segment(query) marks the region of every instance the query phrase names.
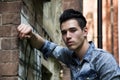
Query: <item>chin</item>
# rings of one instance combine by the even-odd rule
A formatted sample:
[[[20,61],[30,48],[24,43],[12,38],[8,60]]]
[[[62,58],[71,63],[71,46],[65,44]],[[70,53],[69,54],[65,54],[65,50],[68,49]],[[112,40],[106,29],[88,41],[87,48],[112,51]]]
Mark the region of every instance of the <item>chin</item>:
[[[75,50],[76,48],[73,46],[72,46],[67,47],[71,50]]]

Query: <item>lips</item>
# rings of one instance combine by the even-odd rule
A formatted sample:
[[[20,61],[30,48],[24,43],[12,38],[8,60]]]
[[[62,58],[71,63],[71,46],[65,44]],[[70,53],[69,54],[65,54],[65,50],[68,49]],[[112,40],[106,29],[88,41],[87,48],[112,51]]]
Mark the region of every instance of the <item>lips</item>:
[[[73,42],[72,41],[68,41],[67,44],[67,46],[69,46],[73,45]]]

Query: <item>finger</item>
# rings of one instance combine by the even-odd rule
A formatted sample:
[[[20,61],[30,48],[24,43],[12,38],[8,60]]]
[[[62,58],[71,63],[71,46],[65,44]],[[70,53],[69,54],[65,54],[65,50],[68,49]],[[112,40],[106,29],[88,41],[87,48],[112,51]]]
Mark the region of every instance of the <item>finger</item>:
[[[25,35],[25,38],[30,39],[32,37],[29,35]]]
[[[21,31],[24,27],[25,25],[24,24],[20,24],[17,28],[18,31]]]
[[[20,40],[21,39],[23,38],[23,34],[21,32],[19,35]]]
[[[23,34],[25,33],[20,33],[19,36],[20,39],[24,39],[27,38],[28,39],[32,37],[29,35]]]
[[[25,25],[24,28],[22,28],[21,32],[25,34],[27,34],[31,31],[29,26]]]

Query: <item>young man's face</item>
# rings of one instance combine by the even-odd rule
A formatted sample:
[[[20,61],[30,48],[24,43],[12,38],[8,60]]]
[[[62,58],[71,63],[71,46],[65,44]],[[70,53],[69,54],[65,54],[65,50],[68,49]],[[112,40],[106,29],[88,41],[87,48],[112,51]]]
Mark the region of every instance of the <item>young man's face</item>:
[[[85,27],[82,31],[79,25],[78,24],[77,20],[73,19],[69,19],[71,20],[68,20],[62,23],[61,26],[62,37],[67,47],[72,50],[76,50],[81,48],[85,40],[85,38],[87,35],[87,28]]]

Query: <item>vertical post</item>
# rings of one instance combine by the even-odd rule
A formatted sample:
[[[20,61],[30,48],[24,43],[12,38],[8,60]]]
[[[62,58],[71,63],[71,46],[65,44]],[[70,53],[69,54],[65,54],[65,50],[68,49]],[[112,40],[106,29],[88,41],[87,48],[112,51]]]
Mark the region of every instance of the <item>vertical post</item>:
[[[98,0],[98,5],[97,3],[98,9],[97,11],[98,13],[97,17],[98,15],[98,26],[97,30],[98,34],[98,43],[97,41],[98,45],[98,48],[102,48],[102,0]]]

